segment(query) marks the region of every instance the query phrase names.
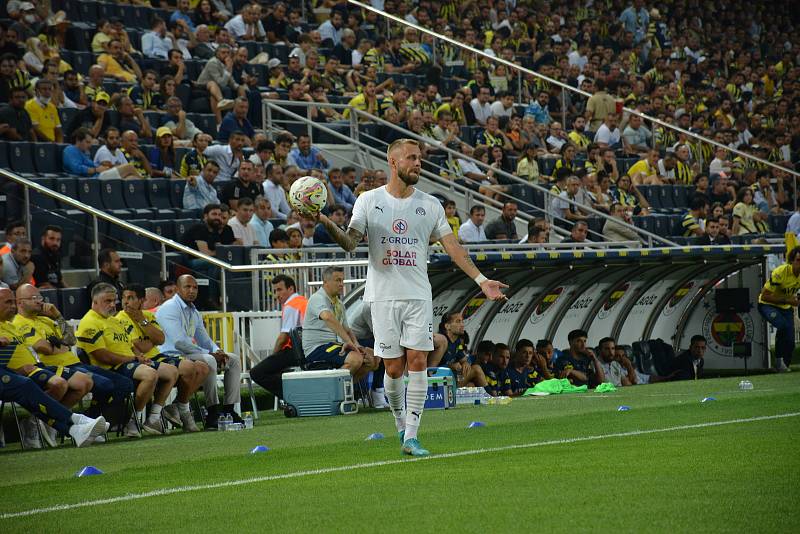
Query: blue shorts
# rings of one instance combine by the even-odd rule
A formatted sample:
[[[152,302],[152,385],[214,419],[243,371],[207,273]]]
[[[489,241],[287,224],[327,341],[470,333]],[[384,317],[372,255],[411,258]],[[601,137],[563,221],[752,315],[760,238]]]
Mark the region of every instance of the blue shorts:
[[[345,363],[345,355],[340,354],[342,347],[342,343],[328,343],[320,346],[313,350],[310,354],[306,355],[306,363],[321,362],[325,362],[330,363],[340,368]]]
[[[177,368],[184,359],[184,357],[179,355],[158,354],[152,358],[152,361],[156,363],[163,363],[172,365]]]
[[[36,371],[27,376],[43,389],[45,388],[48,381],[54,376],[59,376],[68,381],[73,375],[74,377],[76,371],[68,367],[54,366],[46,366],[39,364]]]
[[[133,376],[138,366],[143,365],[138,361],[134,361],[132,362],[124,363],[114,367],[111,370],[120,374],[132,380],[134,380]],[[149,365],[155,369],[158,369],[159,363],[154,361]]]
[[[372,337],[368,338],[362,338],[358,339],[359,344],[363,347],[374,348],[374,339],[375,338]]]

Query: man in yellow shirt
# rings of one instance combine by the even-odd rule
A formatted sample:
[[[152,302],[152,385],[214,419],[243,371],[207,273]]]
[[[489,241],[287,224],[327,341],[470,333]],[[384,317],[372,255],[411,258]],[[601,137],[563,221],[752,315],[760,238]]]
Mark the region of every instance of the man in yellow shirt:
[[[134,391],[133,381],[120,374],[81,362],[69,347],[75,343],[74,335],[66,332],[64,320],[56,306],[50,303],[44,303],[39,289],[29,284],[23,284],[16,292],[16,301],[18,313],[14,318],[13,323],[21,334],[25,345],[35,350],[43,364],[50,366],[58,366],[90,375],[93,383],[92,390],[92,403],[87,415],[95,416],[112,404],[117,407],[121,407],[122,401],[126,396]]]
[[[649,150],[645,156],[630,167],[627,173],[631,178],[635,185],[660,185],[664,184],[658,175],[658,163],[660,155],[658,150]]]
[[[376,85],[374,81],[369,80],[364,83],[363,91],[354,97],[349,101],[348,106],[363,111],[373,115],[377,115],[380,107],[376,94]],[[350,108],[348,107],[343,112],[343,116],[345,119],[349,118],[350,112]],[[361,116],[360,121],[368,120]]]
[[[798,292],[800,292],[800,247],[795,247],[788,254],[787,263],[778,267],[771,272],[758,297],[758,311],[776,330],[775,348],[776,352],[776,370],[781,371],[788,371],[795,345],[794,328],[794,308],[798,306]]]
[[[38,361],[38,356],[35,351],[25,345],[23,335],[12,321],[16,313],[16,305],[13,291],[3,287],[0,291],[0,346],[14,346],[14,350],[7,350],[8,354],[0,362],[0,367],[5,367],[9,370],[31,379],[44,391],[67,408],[71,407],[87,393],[92,388],[92,380],[88,375],[60,367],[47,367]],[[54,431],[44,428],[43,435],[51,446],[56,446]],[[31,432],[35,432],[35,428],[30,428]]]
[[[81,320],[76,334],[78,347],[84,350],[89,356],[92,364],[122,374],[136,383],[134,407],[136,420],[131,419],[125,429],[125,435],[131,437],[140,437],[139,423],[143,421],[142,428],[146,433],[159,434],[164,432],[161,420],[161,409],[177,379],[177,368],[169,364],[154,362],[135,349],[130,335],[123,324],[113,316],[116,311],[116,289],[108,283],[99,283],[91,291],[92,307]],[[150,414],[143,422],[147,402],[155,395]]]
[[[165,337],[153,313],[142,309],[146,291],[142,285],[130,284],[122,292],[122,310],[115,316],[125,327],[126,332],[130,335],[136,351],[155,362],[164,363],[177,367],[178,373],[176,402],[163,408],[164,417],[177,426],[181,426],[187,432],[198,432],[189,404],[192,395],[201,387],[209,372],[209,366],[203,362],[190,360],[179,355],[167,355],[159,353],[159,345],[164,343]]]
[[[52,82],[41,78],[37,82],[35,88],[35,97],[29,100],[25,104],[25,109],[31,120],[37,142],[52,142],[63,143],[64,140],[58,111],[51,99],[53,90]]]
[[[124,51],[122,42],[115,38],[108,42],[109,53],[100,54],[96,62],[105,69],[105,75],[127,83],[132,83],[142,79],[142,73],[138,65],[128,53]]]

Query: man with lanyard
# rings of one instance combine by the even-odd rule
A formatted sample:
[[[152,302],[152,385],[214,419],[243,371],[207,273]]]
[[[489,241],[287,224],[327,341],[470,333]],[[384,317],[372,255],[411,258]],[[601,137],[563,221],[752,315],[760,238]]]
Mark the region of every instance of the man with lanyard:
[[[239,130],[234,130],[230,135],[227,145],[213,145],[206,148],[204,154],[208,159],[216,162],[220,168],[218,179],[222,181],[232,180],[234,176],[239,168],[241,162],[245,159],[242,150],[245,145],[247,138],[245,134]]]
[[[273,294],[281,307],[281,329],[274,345],[272,354],[260,362],[250,370],[250,375],[253,380],[264,388],[282,399],[282,385],[281,374],[288,368],[299,365],[290,337],[290,332],[294,329],[302,326],[308,302],[306,297],[297,293],[295,280],[284,274],[279,274],[271,280]]]
[[[224,382],[225,394],[222,412],[231,415],[236,423],[244,422],[234,409],[234,405],[240,401],[241,377],[241,364],[238,357],[228,354],[219,348],[206,331],[202,318],[194,304],[198,293],[197,279],[190,275],[181,275],[177,281],[177,292],[172,298],[164,302],[155,314],[166,338],[160,348],[160,353],[170,355],[185,355],[189,360],[205,362],[210,370],[203,384],[208,413],[205,424],[205,430],[217,430],[220,411],[219,399],[216,385],[218,369],[224,370]]]
[[[181,426],[185,432],[199,432],[189,406],[189,400],[206,379],[210,368],[202,362],[188,360],[180,356],[160,354],[157,346],[164,341],[164,335],[153,313],[142,310],[146,290],[141,285],[133,284],[122,290],[122,302],[123,308],[116,316],[131,336],[134,347],[146,357],[155,362],[171,364],[178,369],[177,394],[175,402],[163,408],[164,417],[176,426]]]
[[[758,297],[758,311],[776,330],[775,346],[776,350],[776,369],[780,371],[789,371],[793,351],[795,347],[794,320],[793,308],[798,306],[798,293],[800,289],[800,247],[795,247],[787,254],[787,262],[774,269],[770,274]]]
[[[69,347],[76,342],[71,330],[67,332],[65,322],[56,306],[50,303],[45,303],[38,288],[25,283],[16,292],[18,313],[13,320],[13,324],[21,334],[25,345],[35,350],[43,364],[52,368],[63,368],[89,375],[93,384],[91,388],[92,400],[87,414],[98,415],[107,407],[115,406],[121,408],[123,399],[134,390],[134,384],[130,379],[97,366],[82,363]],[[48,430],[49,437],[54,440],[53,432]]]

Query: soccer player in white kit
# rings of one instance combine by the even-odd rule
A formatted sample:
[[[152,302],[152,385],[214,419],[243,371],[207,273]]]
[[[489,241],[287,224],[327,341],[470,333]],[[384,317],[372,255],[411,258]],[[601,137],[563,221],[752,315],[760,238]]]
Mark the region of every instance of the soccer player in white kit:
[[[391,175],[387,185],[361,194],[355,203],[349,227],[345,233],[323,214],[318,218],[335,241],[347,251],[353,251],[366,233],[369,246],[369,267],[363,300],[370,303],[375,341],[374,347],[375,355],[385,360],[385,390],[401,441],[403,454],[414,456],[429,455],[416,438],[427,393],[427,353],[433,349],[433,317],[431,288],[427,273],[428,247],[430,242],[439,241],[457,266],[476,282],[489,300],[506,299],[501,290],[509,286],[483,276],[452,232],[439,200],[413,187],[419,180],[422,162],[419,142],[408,139],[399,139],[390,145],[387,152]],[[407,368],[409,378],[407,389],[403,377]]]

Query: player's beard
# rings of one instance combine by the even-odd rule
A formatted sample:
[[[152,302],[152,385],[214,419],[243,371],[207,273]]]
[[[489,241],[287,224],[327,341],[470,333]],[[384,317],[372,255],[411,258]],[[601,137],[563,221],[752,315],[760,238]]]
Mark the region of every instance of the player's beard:
[[[418,183],[419,179],[419,173],[413,174],[404,171],[398,170],[398,175],[403,182],[408,186],[412,186]]]

